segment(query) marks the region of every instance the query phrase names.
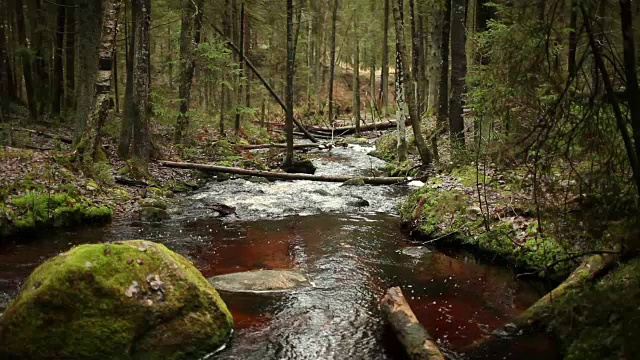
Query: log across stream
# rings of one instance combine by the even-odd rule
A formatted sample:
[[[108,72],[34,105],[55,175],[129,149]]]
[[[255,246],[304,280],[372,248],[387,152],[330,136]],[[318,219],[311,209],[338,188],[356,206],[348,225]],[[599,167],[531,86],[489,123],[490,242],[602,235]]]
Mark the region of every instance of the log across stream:
[[[235,318],[236,330],[231,341],[223,351],[214,355],[213,359],[269,360],[274,359],[405,359],[402,347],[386,324],[379,302],[389,287],[400,286],[418,321],[423,324],[438,346],[447,352],[463,349],[511,321],[544,294],[545,290],[538,284],[517,280],[511,270],[484,263],[465,253],[448,253],[417,246],[400,230],[394,206],[406,193],[396,186],[341,187],[339,183],[300,181],[255,183],[242,179],[212,183],[195,192],[178,198],[169,210],[171,218],[159,224],[134,223],[130,217],[120,218],[106,228],[75,229],[61,234],[49,234],[21,247],[7,244],[0,247],[0,305],[13,295],[22,280],[44,259],[80,243],[142,238],[160,242],[191,259],[206,277],[259,269],[299,269],[309,277],[311,285],[290,291],[272,294],[221,293]],[[351,147],[326,153],[311,153],[320,175],[369,175],[383,163],[365,156],[368,150]],[[511,339],[496,349],[487,359],[560,359],[553,342],[544,336],[528,335]],[[218,219],[210,205],[215,201],[236,207],[238,215]],[[357,203],[358,197],[368,202],[369,206]]]

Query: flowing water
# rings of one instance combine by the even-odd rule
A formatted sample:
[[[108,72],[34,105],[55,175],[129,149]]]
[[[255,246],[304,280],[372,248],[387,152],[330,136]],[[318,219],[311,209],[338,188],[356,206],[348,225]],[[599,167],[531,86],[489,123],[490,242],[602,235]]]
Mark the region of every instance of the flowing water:
[[[6,245],[0,249],[0,307],[15,294],[20,284],[37,265],[47,258],[80,243],[140,238],[161,242],[192,260],[205,276],[257,269],[303,269],[314,286],[293,291],[274,294],[221,294],[235,317],[236,332],[226,348],[211,357],[215,359],[403,359],[403,354],[392,333],[386,328],[377,305],[386,288],[400,285],[418,318],[442,347],[455,353],[493,330],[498,329],[536,300],[542,293],[540,286],[516,280],[513,271],[478,261],[474,256],[464,253],[446,253],[413,244],[400,230],[394,206],[407,190],[399,187],[352,187],[305,181],[264,183],[238,179],[209,185],[196,193],[180,199],[171,220],[159,225],[132,226],[128,219],[118,219],[107,228],[77,230],[34,240],[24,245]],[[371,149],[356,146],[313,155],[319,174],[357,174],[370,175],[384,163],[365,154]],[[544,336],[528,336],[507,340],[472,357],[488,359],[559,359],[554,343]],[[237,216],[223,220],[215,217],[208,204],[218,202],[237,207]]]

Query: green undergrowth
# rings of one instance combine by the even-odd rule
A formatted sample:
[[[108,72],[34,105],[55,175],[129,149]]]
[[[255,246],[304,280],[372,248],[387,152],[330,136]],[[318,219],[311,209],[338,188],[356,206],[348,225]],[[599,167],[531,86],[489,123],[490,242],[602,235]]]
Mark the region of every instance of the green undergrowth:
[[[22,195],[12,197],[9,202],[0,205],[0,235],[5,236],[13,235],[25,232],[33,232],[47,228],[60,228],[82,224],[100,224],[110,221],[113,214],[112,209],[108,206],[96,203],[82,195],[72,195],[68,193],[48,193],[41,190],[30,190]]]
[[[437,181],[432,181],[414,192],[400,205],[400,212],[403,223],[416,237],[427,240],[434,240],[433,245],[448,244],[469,247],[482,254],[505,261],[523,270],[531,271],[546,270],[545,276],[560,278],[568,274],[575,265],[570,262],[562,262],[548,270],[547,266],[562,258],[566,257],[568,245],[561,240],[550,236],[537,236],[535,222],[531,219],[526,229],[522,231],[506,220],[482,215],[482,210],[475,205],[473,189],[464,186],[445,188]]]
[[[565,358],[570,360],[585,359],[635,359],[640,351],[640,344],[637,340],[640,335],[640,259],[635,259],[624,264],[598,281],[585,287],[572,291],[566,296],[557,299],[552,311],[551,321],[549,329],[557,335],[566,351]]]

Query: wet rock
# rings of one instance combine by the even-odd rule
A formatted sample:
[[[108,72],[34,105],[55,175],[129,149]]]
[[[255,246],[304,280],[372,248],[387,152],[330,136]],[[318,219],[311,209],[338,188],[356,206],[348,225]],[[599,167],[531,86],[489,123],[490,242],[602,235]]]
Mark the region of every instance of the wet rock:
[[[368,201],[361,197],[357,196],[355,196],[357,200],[348,202],[347,203],[348,206],[359,207],[366,207],[370,206],[370,203]]]
[[[415,258],[420,258],[426,254],[431,252],[429,249],[423,246],[417,246],[413,247],[408,247],[397,251],[401,254]]]
[[[160,208],[154,207],[143,207],[139,209],[139,217],[141,221],[146,222],[150,222],[154,223],[156,222],[160,222],[169,218],[170,217],[166,210]]]
[[[355,179],[350,179],[344,182],[341,186],[364,186],[365,184],[364,179],[362,178],[353,178]]]
[[[137,240],[110,244],[91,244],[78,246],[45,262],[34,271],[26,281],[22,291],[9,306],[0,321],[0,358],[26,358],[30,359],[61,358],[73,359],[93,358],[98,354],[103,358],[188,359],[200,358],[214,351],[228,340],[233,324],[231,315],[217,292],[188,260],[159,244]],[[138,258],[145,265],[131,266],[130,259]],[[107,245],[112,252],[108,255],[104,254]],[[146,251],[140,252],[139,247],[147,247]],[[92,266],[86,267],[88,261]]]
[[[159,199],[151,198],[144,198],[139,201],[140,206],[143,207],[151,207],[158,208],[164,210],[168,209],[167,208],[167,203],[164,201]]]
[[[231,292],[254,292],[277,291],[291,290],[311,285],[305,274],[297,270],[259,270],[255,271],[244,272],[215,276],[208,279],[209,281],[216,289]]]
[[[283,166],[283,170],[288,173],[298,173],[311,174],[315,174],[317,168],[313,164],[311,160],[305,159],[303,160],[295,160],[291,165],[287,166]]]
[[[473,206],[472,207],[468,207],[465,212],[468,219],[472,220],[472,221],[477,219],[482,216],[482,210],[479,208],[481,207]]]
[[[331,195],[327,190],[323,189],[317,189],[312,191],[314,192],[313,193],[324,196],[329,196]]]

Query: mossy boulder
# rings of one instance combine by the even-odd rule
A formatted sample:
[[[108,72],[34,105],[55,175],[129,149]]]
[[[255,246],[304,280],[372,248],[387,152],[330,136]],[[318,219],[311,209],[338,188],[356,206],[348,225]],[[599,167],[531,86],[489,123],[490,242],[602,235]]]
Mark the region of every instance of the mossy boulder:
[[[150,206],[142,206],[138,212],[140,221],[146,222],[157,223],[170,218],[170,216],[166,210],[162,208]]]
[[[233,319],[217,292],[190,262],[162,245],[140,240],[107,244],[94,244],[78,246],[45,262],[30,275],[17,298],[10,304],[0,321],[0,335],[3,345],[0,349],[0,358],[27,358],[34,359],[55,358],[168,359],[199,358],[217,349],[227,341],[232,331]]]

